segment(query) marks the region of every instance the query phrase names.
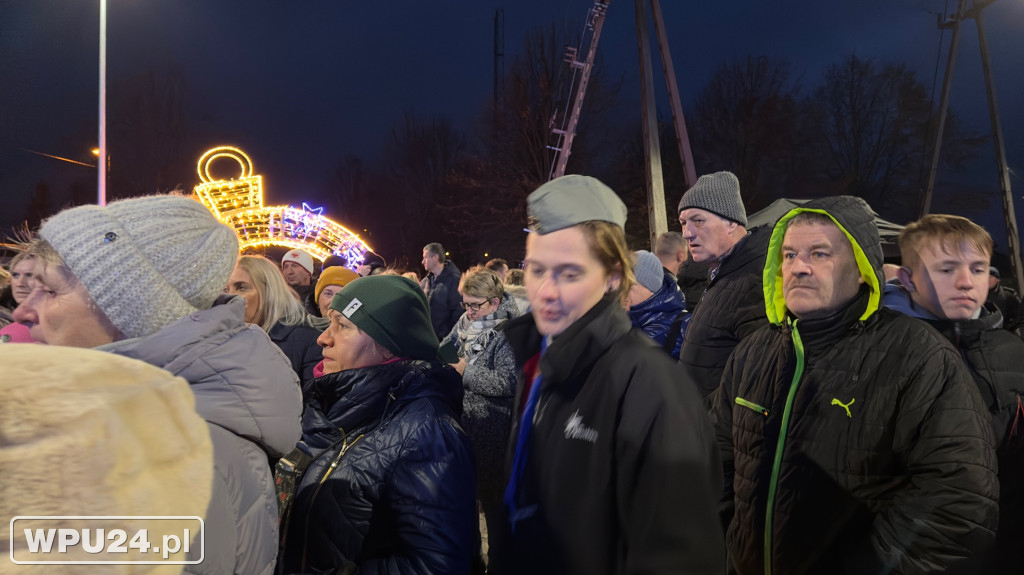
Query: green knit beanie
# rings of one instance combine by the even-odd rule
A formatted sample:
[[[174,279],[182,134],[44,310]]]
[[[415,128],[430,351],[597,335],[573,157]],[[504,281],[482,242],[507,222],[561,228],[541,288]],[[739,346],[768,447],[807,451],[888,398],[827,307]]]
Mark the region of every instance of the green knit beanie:
[[[399,357],[423,360],[434,360],[438,351],[439,343],[431,324],[427,299],[421,287],[408,278],[392,275],[379,275],[359,278],[350,282],[335,295],[329,307],[339,312],[375,341]]]

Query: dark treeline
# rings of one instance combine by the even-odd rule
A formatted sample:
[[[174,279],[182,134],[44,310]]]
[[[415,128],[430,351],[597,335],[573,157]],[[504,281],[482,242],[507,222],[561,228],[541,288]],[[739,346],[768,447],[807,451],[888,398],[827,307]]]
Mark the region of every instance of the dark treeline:
[[[830,66],[816,83],[804,84],[787,61],[757,55],[722,65],[685,112],[698,174],[727,169],[738,175],[749,214],[781,197],[810,198],[844,193],[864,197],[882,217],[902,224],[919,216],[937,119],[929,91],[905,64],[874,61],[852,55]],[[545,147],[555,143],[550,128],[560,125],[566,102],[568,77],[557,33],[539,31],[529,36],[508,70],[502,102],[482,112],[476,139],[459,133],[447,119],[406,114],[394,129],[383,169],[351,156],[340,159],[331,189],[347,214],[372,232],[374,244],[383,254],[402,254],[413,267],[424,243],[441,241],[460,266],[483,262],[485,253],[517,260],[522,254],[526,195],[547,180],[555,152]],[[591,81],[567,172],[593,175],[613,186],[630,208],[627,234],[633,248],[646,247],[648,228],[639,109],[621,114],[626,86],[597,67]],[[662,154],[670,229],[678,200],[686,189],[670,118],[661,121]],[[957,170],[985,143],[985,137],[965,131],[950,112],[943,149],[942,169]]]

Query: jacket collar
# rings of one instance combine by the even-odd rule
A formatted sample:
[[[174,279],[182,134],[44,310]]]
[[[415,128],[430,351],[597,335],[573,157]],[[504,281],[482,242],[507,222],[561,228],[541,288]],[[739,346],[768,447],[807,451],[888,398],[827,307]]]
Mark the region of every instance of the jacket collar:
[[[978,340],[982,332],[1001,329],[1004,319],[1000,310],[990,302],[981,307],[979,318],[956,321],[941,319],[928,320],[930,324],[956,345],[967,345]]]
[[[870,301],[870,288],[862,284],[859,294],[841,308],[826,317],[796,320],[789,318],[799,329],[803,343],[808,355],[813,355],[822,350],[830,348],[860,322],[862,316]]]
[[[540,366],[545,386],[572,379],[590,369],[595,362],[610,348],[613,343],[630,331],[632,325],[626,313],[622,308],[617,297],[613,295],[607,295],[573,324],[552,340],[541,360]],[[504,323],[506,336],[516,356],[517,365],[521,367],[529,358],[539,352],[541,337],[531,314]]]
[[[312,447],[324,447],[344,433],[375,426],[383,422],[394,407],[418,398],[429,397],[439,398],[457,414],[461,412],[463,390],[457,373],[450,366],[416,360],[399,360],[393,362],[327,374],[310,382],[309,397],[302,419],[302,439]]]
[[[770,226],[763,225],[751,229],[734,247],[730,254],[724,257],[720,264],[719,271],[715,279],[717,281],[721,277],[743,268],[751,262],[763,257],[771,234]]]

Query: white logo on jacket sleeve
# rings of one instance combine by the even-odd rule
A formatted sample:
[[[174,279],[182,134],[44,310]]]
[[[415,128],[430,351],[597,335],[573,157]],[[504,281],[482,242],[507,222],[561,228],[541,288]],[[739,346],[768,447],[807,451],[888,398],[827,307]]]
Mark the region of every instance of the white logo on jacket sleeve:
[[[583,424],[582,418],[579,414],[578,409],[567,419],[564,430],[564,434],[567,439],[578,439],[590,442],[595,443],[598,437],[597,431]]]

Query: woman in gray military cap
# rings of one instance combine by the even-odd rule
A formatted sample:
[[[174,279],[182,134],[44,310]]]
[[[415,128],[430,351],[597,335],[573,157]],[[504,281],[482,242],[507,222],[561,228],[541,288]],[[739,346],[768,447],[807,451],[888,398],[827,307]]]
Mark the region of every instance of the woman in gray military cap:
[[[532,314],[508,321],[503,327],[520,369],[510,445],[513,457],[500,532],[490,533],[491,573],[569,573],[608,574],[632,572],[663,573],[721,573],[724,563],[724,545],[716,511],[722,476],[713,434],[694,385],[681,381],[675,363],[639,330],[634,330],[622,304],[633,280],[624,230],[627,208],[611,189],[590,176],[563,176],[540,187],[527,198],[532,228],[526,243],[525,283]]]

